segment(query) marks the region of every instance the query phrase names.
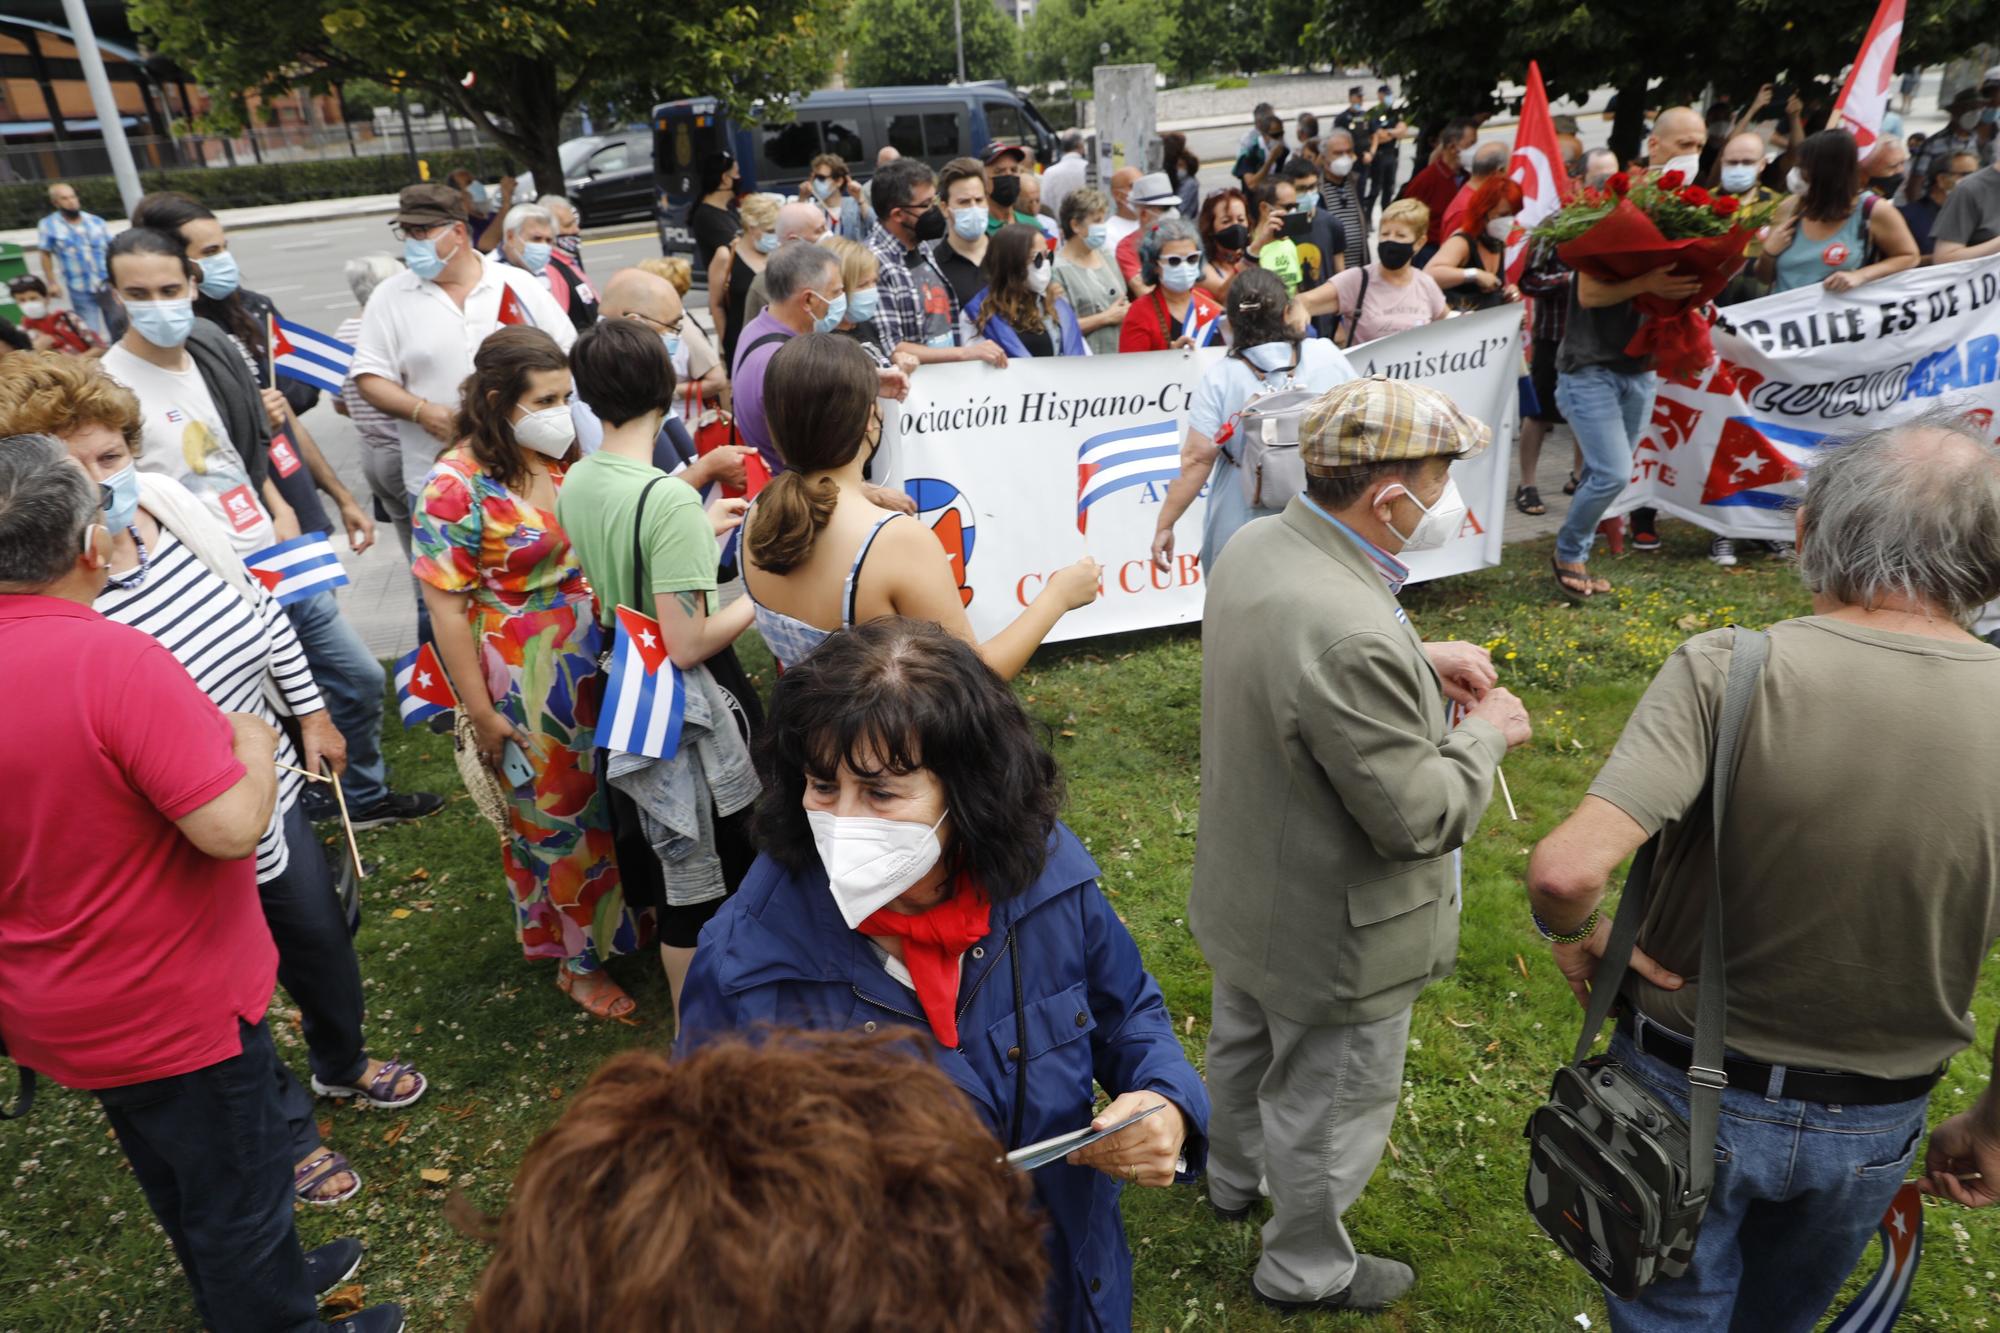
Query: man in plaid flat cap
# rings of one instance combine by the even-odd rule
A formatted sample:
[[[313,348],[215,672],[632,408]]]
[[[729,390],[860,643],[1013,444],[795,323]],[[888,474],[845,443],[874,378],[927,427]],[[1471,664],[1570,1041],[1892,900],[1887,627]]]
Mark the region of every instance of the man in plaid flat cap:
[[[1460,906],[1459,847],[1472,836],[1490,799],[1501,758],[1531,735],[1524,706],[1497,682],[1487,651],[1467,642],[1424,644],[1396,600],[1408,571],[1399,556],[1450,540],[1466,517],[1450,465],[1485,450],[1491,433],[1440,392],[1377,376],[1343,382],[1307,406],[1299,432],[1307,486],[1278,517],[1247,524],[1210,580],[1204,619],[1201,812],[1188,918],[1215,978],[1206,1074],[1213,1102],[1208,1180],[1212,1207],[1227,1220],[1245,1220],[1263,1192],[1273,1203],[1252,1285],[1257,1296],[1280,1309],[1382,1310],[1415,1281],[1406,1264],[1357,1252],[1341,1221],[1380,1161],[1399,1095],[1412,1005],[1422,988],[1454,969]],[[1447,701],[1466,710],[1454,726]]]

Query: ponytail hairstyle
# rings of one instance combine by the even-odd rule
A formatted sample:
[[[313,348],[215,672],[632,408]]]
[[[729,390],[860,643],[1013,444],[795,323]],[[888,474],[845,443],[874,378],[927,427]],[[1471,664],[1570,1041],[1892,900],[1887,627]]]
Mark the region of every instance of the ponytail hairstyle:
[[[250,353],[260,377],[265,367],[268,335],[263,320],[253,315],[244,303],[240,287],[224,298],[218,299],[202,295],[197,287],[193,303],[195,315],[222,326]],[[190,196],[177,191],[155,191],[144,196],[132,210],[132,226],[152,228],[178,238],[186,255],[187,239],[182,230],[187,223],[200,220],[215,220],[215,214]]]
[[[510,414],[528,389],[531,373],[569,370],[566,354],[548,333],[529,325],[506,326],[487,337],[475,354],[472,373],[463,381],[454,429],[485,473],[503,486],[518,493],[529,473],[522,446],[515,440]],[[572,462],[577,454],[574,444],[563,462]]]
[[[771,436],[788,470],[775,476],[759,494],[746,538],[750,557],[759,569],[783,576],[810,558],[818,535],[832,516],[838,497],[837,486],[829,476],[810,483],[805,475],[847,466],[863,448],[879,390],[875,365],[857,341],[834,334],[807,333],[788,340],[768,362],[762,395]]]

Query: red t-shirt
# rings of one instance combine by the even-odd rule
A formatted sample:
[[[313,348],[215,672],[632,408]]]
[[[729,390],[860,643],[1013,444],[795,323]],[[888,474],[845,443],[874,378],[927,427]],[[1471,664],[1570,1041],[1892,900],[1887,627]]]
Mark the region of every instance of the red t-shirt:
[[[1138,279],[1141,273],[1141,265],[1138,253],[1138,244],[1143,227],[1122,239],[1115,248],[1114,257],[1120,271],[1128,282]]]
[[[1424,203],[1429,211],[1429,228],[1427,239],[1430,244],[1438,244],[1442,237],[1444,216],[1461,187],[1455,175],[1434,162],[1416,173],[1405,187],[1400,197],[1415,199]]]
[[[1440,245],[1442,240],[1456,234],[1461,230],[1472,199],[1473,189],[1471,184],[1460,187],[1447,208],[1437,233]]]
[[[1120,326],[1119,353],[1167,350],[1186,328],[1186,318],[1176,319],[1165,306],[1165,297],[1151,293],[1132,303]],[[1197,330],[1210,325],[1222,312],[1221,306],[1205,291],[1197,287],[1192,290],[1194,326]]]
[[[220,795],[243,777],[227,720],[158,641],[67,600],[46,596],[0,595],[0,698],[16,701],[0,730],[0,771],[10,776],[0,806],[0,1032],[13,1059],[67,1086],[86,1089],[123,1086],[189,1073],[240,1054],[238,1020],[256,1023],[267,1010],[275,981],[276,951],[258,898],[254,856],[223,863],[199,851],[172,823]]]

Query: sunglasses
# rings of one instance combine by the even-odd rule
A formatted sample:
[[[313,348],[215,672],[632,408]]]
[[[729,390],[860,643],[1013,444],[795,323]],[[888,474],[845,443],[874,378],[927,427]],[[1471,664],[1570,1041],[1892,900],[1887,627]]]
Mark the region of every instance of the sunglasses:
[[[831,183],[845,180],[845,177],[832,176],[825,174],[815,174],[812,178],[814,181],[822,183]]]
[[[1185,255],[1164,255],[1160,257],[1158,262],[1162,268],[1179,268],[1185,266],[1198,266],[1201,261],[1200,256],[1195,253]]]
[[[1039,268],[1049,266],[1053,262],[1048,253],[1044,251],[1036,254],[1030,262],[1030,268]]]

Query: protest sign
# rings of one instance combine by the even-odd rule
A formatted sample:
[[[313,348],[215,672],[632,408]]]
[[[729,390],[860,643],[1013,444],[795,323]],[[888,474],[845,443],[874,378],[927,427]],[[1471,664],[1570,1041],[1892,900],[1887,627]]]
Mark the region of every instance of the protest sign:
[[[910,396],[890,418],[873,476],[910,494],[945,548],[974,629],[983,640],[1010,623],[1056,570],[1090,554],[1104,566],[1101,598],[1058,622],[1051,642],[1201,619],[1204,582],[1197,555],[1206,497],[1195,501],[1176,527],[1176,552],[1169,570],[1156,569],[1148,558],[1159,507],[1175,474],[1194,388],[1225,352],[1211,348],[1102,357],[1015,359],[1002,371],[978,363],[926,366],[913,378]],[[1440,322],[1348,351],[1357,372],[1405,378],[1437,388],[1494,429],[1495,443],[1482,457],[1458,468],[1457,481],[1471,510],[1460,536],[1444,547],[1408,558],[1416,581],[1498,564],[1520,359],[1520,310],[1511,306]]]

